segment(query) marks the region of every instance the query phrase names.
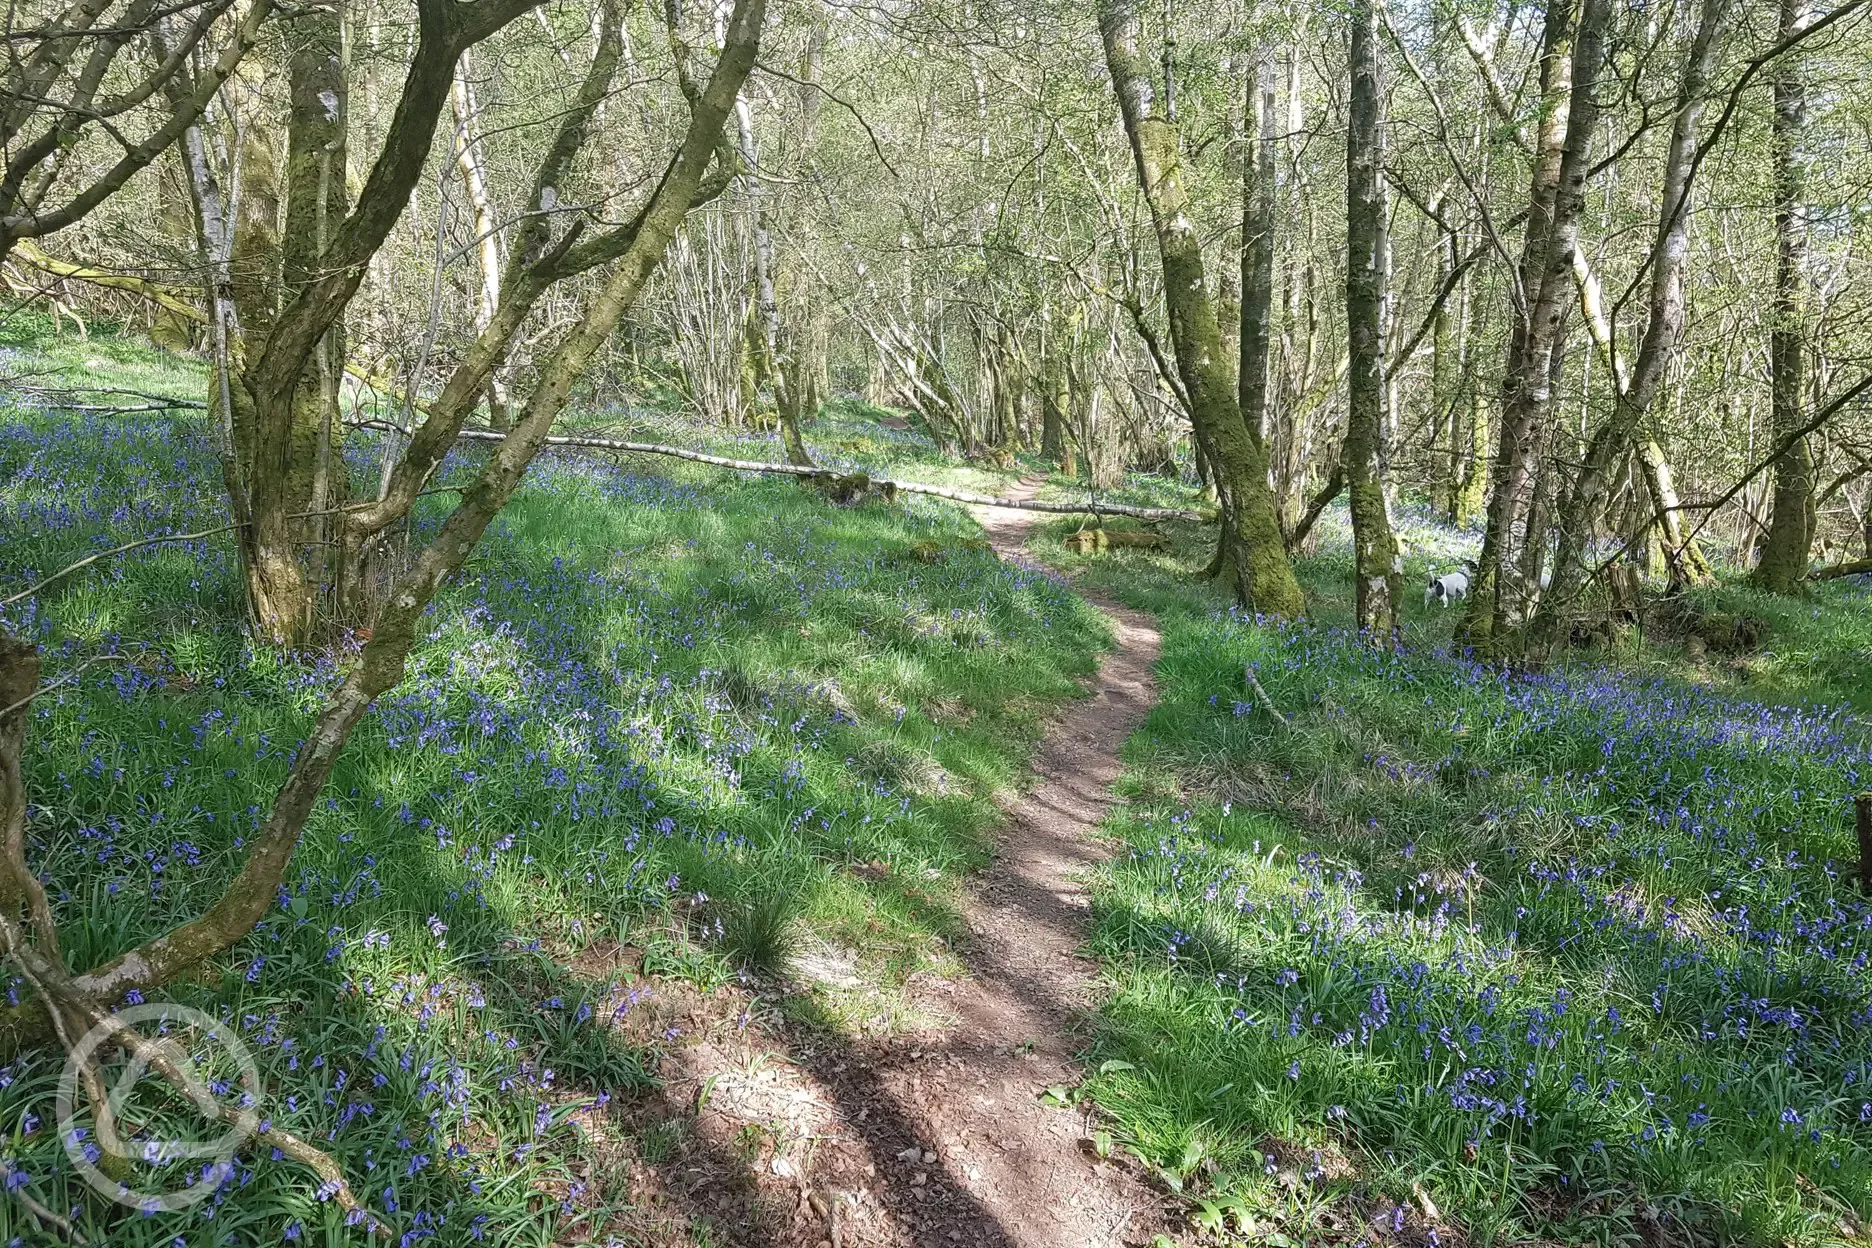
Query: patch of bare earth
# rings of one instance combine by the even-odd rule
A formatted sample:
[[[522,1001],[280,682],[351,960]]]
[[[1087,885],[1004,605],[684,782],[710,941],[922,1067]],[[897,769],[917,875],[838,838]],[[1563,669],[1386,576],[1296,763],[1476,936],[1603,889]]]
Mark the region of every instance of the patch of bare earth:
[[[1049,1086],[1074,1084],[1094,996],[1095,963],[1081,954],[1090,912],[1081,877],[1104,856],[1097,833],[1119,770],[1118,750],[1156,699],[1152,673],[1160,641],[1149,617],[1094,598],[1114,619],[1117,644],[1083,698],[1054,723],[1038,749],[1032,790],[1009,801],[994,865],[971,881],[963,904],[965,931],[955,944],[968,974],[923,985],[917,1015],[941,1020],[884,1038],[855,1039],[780,1020],[747,997],[741,1014],[722,1008],[734,991],[685,1006],[678,993],[633,1016],[635,1028],[689,1027],[665,1053],[663,1091],[648,1102],[616,1107],[620,1154],[614,1173],[630,1191],[629,1233],[641,1243],[908,1248],[1087,1248],[1146,1243],[1171,1223],[1172,1211],[1132,1168],[1093,1155],[1083,1112],[1052,1107],[1041,1098]],[[997,509],[978,513],[996,551],[1018,556],[1034,514]]]

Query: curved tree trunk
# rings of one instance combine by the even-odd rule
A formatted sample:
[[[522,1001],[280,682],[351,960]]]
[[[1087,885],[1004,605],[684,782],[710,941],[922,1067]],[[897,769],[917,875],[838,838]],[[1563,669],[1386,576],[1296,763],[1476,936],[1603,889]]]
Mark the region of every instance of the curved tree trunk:
[[[1232,526],[1237,597],[1245,604],[1266,615],[1299,615],[1305,601],[1286,554],[1264,453],[1242,418],[1232,367],[1222,357],[1220,331],[1181,167],[1180,138],[1176,125],[1155,110],[1150,66],[1137,48],[1137,20],[1132,0],[1101,0],[1099,8],[1102,41],[1135,161],[1140,187],[1151,210],[1163,272],[1166,303],[1179,375],[1189,399],[1192,423],[1214,470],[1223,512]]]
[[[1614,398],[1612,415],[1594,434],[1560,513],[1551,589],[1542,599],[1533,627],[1537,645],[1551,645],[1562,636],[1562,614],[1571,607],[1587,577],[1586,552],[1617,468],[1653,406],[1682,337],[1686,304],[1685,271],[1689,248],[1690,200],[1701,113],[1717,51],[1717,35],[1726,18],[1729,0],[1703,0],[1695,33],[1679,83],[1676,109],[1662,182],[1659,220],[1651,254],[1646,328],[1627,378],[1613,370]],[[1569,255],[1569,279],[1589,293],[1592,285],[1578,281],[1584,263]]]

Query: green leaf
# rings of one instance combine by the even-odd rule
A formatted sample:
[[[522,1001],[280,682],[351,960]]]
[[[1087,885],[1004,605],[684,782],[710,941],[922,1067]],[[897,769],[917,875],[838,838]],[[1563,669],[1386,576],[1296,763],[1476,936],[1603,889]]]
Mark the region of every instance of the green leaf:
[[[1135,1064],[1118,1059],[1109,1059],[1101,1064],[1098,1069],[1098,1073],[1105,1075],[1138,1069]]]

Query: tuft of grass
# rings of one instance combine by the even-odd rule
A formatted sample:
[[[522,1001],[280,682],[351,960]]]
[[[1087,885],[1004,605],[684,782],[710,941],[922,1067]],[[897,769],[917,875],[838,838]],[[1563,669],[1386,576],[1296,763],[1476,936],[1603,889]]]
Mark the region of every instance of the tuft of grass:
[[[758,974],[771,977],[784,971],[799,945],[798,906],[791,898],[766,893],[746,900],[731,908],[725,920],[720,944],[737,965]]]

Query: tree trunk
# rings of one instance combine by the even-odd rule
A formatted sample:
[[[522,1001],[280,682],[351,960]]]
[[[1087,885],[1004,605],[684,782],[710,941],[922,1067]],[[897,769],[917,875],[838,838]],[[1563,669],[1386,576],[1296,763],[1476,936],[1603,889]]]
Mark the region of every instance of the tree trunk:
[[[1401,587],[1398,548],[1390,522],[1382,471],[1381,445],[1385,400],[1383,236],[1386,226],[1380,188],[1380,90],[1372,0],[1353,0],[1349,52],[1350,97],[1347,142],[1347,255],[1346,298],[1349,361],[1347,431],[1342,455],[1353,525],[1356,623],[1374,643],[1387,644],[1396,634]]]
[[[1709,581],[1713,575],[1712,568],[1700,547],[1684,528],[1681,501],[1674,486],[1671,469],[1660,446],[1654,439],[1646,438],[1638,446],[1638,457],[1651,505],[1658,519],[1658,530],[1668,571],[1671,588],[1675,590]]]
[[[1777,61],[1773,86],[1774,112],[1771,135],[1775,227],[1777,240],[1776,287],[1771,313],[1770,364],[1773,431],[1778,444],[1798,432],[1805,422],[1806,360],[1805,231],[1803,221],[1803,176],[1799,146],[1806,113],[1801,61],[1791,53]],[[1752,579],[1763,588],[1783,595],[1794,592],[1806,575],[1815,524],[1815,462],[1808,440],[1801,436],[1775,461],[1772,509],[1768,534]],[[1802,0],[1779,0],[1779,37],[1784,40],[1798,33],[1803,21]]]
[[[1461,309],[1451,309],[1451,298],[1439,302],[1434,313],[1431,332],[1430,425],[1429,444],[1434,485],[1432,495],[1449,515],[1454,513],[1459,485],[1460,451],[1457,408],[1459,367],[1455,331]],[[1448,283],[1456,261],[1457,240],[1452,233],[1440,241],[1436,288],[1442,290]]]
[[[753,209],[753,259],[756,299],[755,315],[748,332],[750,380],[756,403],[762,387],[771,395],[788,462],[802,467],[813,464],[801,437],[799,396],[792,385],[798,371],[781,358],[783,337],[775,285],[775,261],[771,222],[761,181],[759,156],[748,103],[744,97],[738,100],[735,108],[740,156],[749,173],[743,178],[743,190]]]
[[[336,378],[342,375],[342,330],[336,316],[308,343],[304,359],[289,378],[274,378],[263,396],[255,374],[267,366],[265,347],[280,328],[283,308],[298,299],[319,276],[323,246],[345,217],[344,157],[346,109],[340,22],[334,11],[323,11],[291,24],[288,50],[289,111],[284,157],[284,226],[279,226],[278,137],[257,117],[250,121],[242,163],[241,209],[235,247],[236,299],[240,306],[242,391],[235,399],[236,430],[246,425],[247,454],[239,457],[250,514],[245,564],[249,611],[257,636],[276,645],[296,645],[310,637],[320,578],[302,557],[303,543],[320,535],[306,513],[327,510],[340,458],[337,454]]]
[[[232,382],[211,393],[210,419],[228,429],[234,478],[229,484],[236,518],[245,522],[237,535],[249,625],[257,636],[280,644],[299,634],[305,589],[295,550],[276,503],[263,507],[254,492],[260,453],[257,413],[245,378],[253,357],[258,356],[278,314],[281,254],[280,213],[283,191],[280,157],[284,142],[271,118],[251,99],[251,84],[243,74],[236,87],[245,88],[251,115],[233,125],[239,194],[234,201],[228,259],[228,314],[224,323],[226,368],[232,373]]]
[[[1221,359],[1221,337],[1180,164],[1180,136],[1175,125],[1154,112],[1150,64],[1138,52],[1137,20],[1132,0],[1102,0],[1099,7],[1102,41],[1143,193],[1151,210],[1163,272],[1166,303],[1179,374],[1189,400],[1192,423],[1216,474],[1222,509],[1232,523],[1237,597],[1259,613],[1290,616],[1299,614],[1305,603],[1284,549],[1274,496],[1269,486],[1264,452],[1243,421],[1232,369]]]
[[[1238,396],[1243,422],[1265,450],[1268,440],[1268,378],[1274,289],[1273,272],[1276,237],[1276,180],[1275,159],[1280,138],[1276,113],[1276,69],[1270,49],[1263,48],[1252,80],[1245,86],[1247,150],[1243,162],[1241,284]]]
[[[499,303],[503,265],[499,231],[489,195],[475,126],[477,109],[470,80],[470,57],[465,52],[453,76],[450,98],[454,121],[454,157],[470,205],[480,279],[473,324],[477,334],[486,330]],[[509,426],[509,408],[505,382],[498,371],[490,381],[488,391],[489,427],[504,432]]]
[[[1023,380],[1019,356],[1013,344],[1011,332],[1003,325],[987,344],[993,359],[990,375],[994,390],[993,394],[995,429],[994,444],[998,450],[1011,451],[1019,445],[1019,416],[1023,395]]]
[[[1465,279],[1468,312],[1463,350],[1461,393],[1456,396],[1452,417],[1455,464],[1453,487],[1448,515],[1452,525],[1467,526],[1482,511],[1488,478],[1490,414],[1487,392],[1476,367],[1483,335],[1484,300],[1476,295],[1474,273]]]
[[[1558,518],[1559,541],[1550,589],[1537,614],[1534,630],[1538,644],[1550,645],[1562,635],[1561,614],[1573,603],[1588,572],[1584,556],[1618,464],[1651,409],[1682,336],[1685,310],[1685,270],[1689,247],[1690,197],[1700,117],[1729,0],[1703,0],[1697,27],[1680,81],[1675,115],[1664,172],[1657,232],[1651,251],[1646,328],[1628,378],[1612,377],[1616,395],[1610,419],[1595,432]],[[1569,275],[1577,286],[1580,263],[1569,255]]]
[[[799,275],[789,285],[791,314],[786,321],[790,341],[782,362],[794,371],[788,383],[794,400],[796,423],[814,418],[831,399],[829,372],[830,317],[823,293]],[[807,169],[816,168],[823,93],[819,85],[829,26],[824,9],[815,4],[799,69],[800,151]]]
[[[1071,399],[1069,371],[1058,347],[1048,354],[1042,378],[1042,392],[1040,396],[1042,417],[1041,457],[1057,464],[1062,462],[1065,453],[1066,427]]]
[[[1603,40],[1611,13],[1610,0],[1583,0],[1576,31],[1572,4],[1559,2],[1547,8],[1540,65],[1541,105],[1522,254],[1517,273],[1515,317],[1502,383],[1500,434],[1487,507],[1483,545],[1468,607],[1458,630],[1458,640],[1484,654],[1499,654],[1508,647],[1507,630],[1520,614],[1521,586],[1506,584],[1518,562],[1519,539],[1525,537],[1525,504],[1532,479],[1537,436],[1551,408],[1550,357],[1564,320],[1597,111],[1595,88],[1603,57]]]

